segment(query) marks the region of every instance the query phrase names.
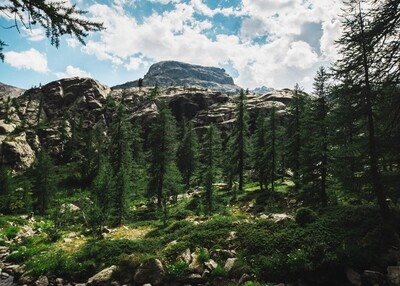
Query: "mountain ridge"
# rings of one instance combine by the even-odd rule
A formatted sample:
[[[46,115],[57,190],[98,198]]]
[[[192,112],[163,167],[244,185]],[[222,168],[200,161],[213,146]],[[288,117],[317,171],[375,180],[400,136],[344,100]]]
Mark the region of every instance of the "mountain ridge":
[[[206,88],[216,91],[219,91],[232,94],[237,92],[242,88],[235,84],[233,78],[222,68],[197,65],[176,61],[163,61],[152,64],[142,80],[143,86],[153,86],[157,85],[162,87],[175,86],[186,86]],[[118,85],[111,87],[114,89],[124,89],[139,86],[139,79],[137,80]]]

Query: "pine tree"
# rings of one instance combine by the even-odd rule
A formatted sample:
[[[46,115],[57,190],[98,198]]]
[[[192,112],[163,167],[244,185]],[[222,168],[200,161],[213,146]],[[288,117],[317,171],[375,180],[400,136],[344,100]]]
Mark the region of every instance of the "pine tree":
[[[164,216],[164,222],[166,219],[168,197],[172,194],[176,194],[179,190],[180,179],[176,164],[176,125],[175,120],[165,101],[160,101],[158,108],[158,113],[151,127],[149,138],[149,147],[150,151],[148,176],[149,174],[148,195],[155,195],[157,199],[157,205],[159,210],[163,210]]]
[[[301,116],[304,110],[304,103],[305,105],[304,94],[297,83],[293,92],[293,97],[288,107],[287,132],[287,156],[288,167],[292,170],[293,174],[293,180],[295,185],[294,190],[299,192],[300,186],[300,160],[301,138]]]
[[[103,154],[100,158],[99,169],[96,177],[93,183],[92,192],[93,201],[105,216],[110,213],[112,205],[111,204],[113,195],[115,191],[115,183],[112,170],[112,167],[109,161],[108,156]]]
[[[314,137],[316,140],[316,151],[318,154],[318,162],[316,162],[318,167],[318,174],[320,179],[319,186],[319,193],[321,202],[325,207],[327,204],[327,190],[328,162],[328,145],[329,139],[327,118],[329,109],[328,103],[329,89],[328,83],[329,77],[324,67],[321,67],[318,71],[316,76],[314,80],[314,92],[317,97],[315,104],[316,104],[315,112],[316,122],[316,133],[314,133]]]
[[[359,122],[362,109],[360,106],[353,90],[353,86],[350,82],[346,81],[339,85],[335,86],[331,92],[333,108],[328,116],[329,129],[335,130],[329,140],[332,147],[331,169],[333,177],[338,180],[342,189],[354,195],[358,196],[361,194],[363,178],[358,175],[364,172],[364,157],[362,153],[364,142],[363,138],[358,135],[362,133]]]
[[[246,166],[246,162],[248,155],[248,117],[246,103],[247,97],[242,89],[238,98],[237,97],[236,112],[236,119],[231,147],[233,152],[232,159],[235,164],[234,172],[236,176],[238,176],[239,183],[238,188],[239,192],[243,192],[244,182],[244,173]]]
[[[276,111],[276,107],[274,102],[272,106],[269,116],[268,125],[267,130],[268,128],[267,137],[268,138],[267,145],[268,149],[267,150],[267,157],[269,160],[268,168],[267,166],[269,180],[270,180],[271,187],[271,191],[274,192],[275,190],[276,171],[277,167],[277,132]]]
[[[12,177],[10,172],[3,162],[3,160],[1,160],[0,165],[0,201],[1,205],[0,210],[2,212],[9,213],[10,209],[9,204],[9,197],[13,190],[13,182]]]
[[[264,113],[260,112],[258,115],[256,122],[256,128],[255,132],[253,136],[253,156],[252,160],[254,163],[253,167],[255,171],[260,187],[260,191],[268,188],[268,184],[267,180],[268,176],[268,167],[267,148],[267,144],[266,135],[267,137],[266,117]]]
[[[387,202],[385,189],[383,185],[378,163],[379,159],[376,134],[376,123],[374,117],[374,108],[376,97],[374,97],[373,84],[380,77],[379,70],[376,65],[377,48],[375,40],[376,36],[373,32],[373,14],[363,11],[363,1],[359,0],[345,3],[346,5],[345,10],[346,14],[342,21],[343,33],[338,42],[340,46],[341,59],[336,63],[336,73],[339,78],[348,77],[352,83],[360,88],[358,92],[359,104],[362,105],[366,122],[366,128],[368,149],[370,182],[378,203],[382,216],[386,219],[390,218],[389,208]]]
[[[178,148],[177,157],[177,164],[182,176],[187,189],[190,187],[190,182],[196,171],[198,163],[198,147],[199,149],[197,135],[193,127],[193,123],[190,121],[185,129],[185,132]]]
[[[152,89],[150,94],[149,97],[152,100],[154,100],[160,96],[160,90],[158,86],[158,85],[157,83],[153,89]]]
[[[110,127],[110,137],[111,137],[109,149],[109,154],[112,159],[112,163],[111,164],[113,172],[113,177],[115,181],[115,186],[114,191],[111,196],[112,212],[112,225],[120,225],[126,212],[126,205],[128,196],[132,194],[133,184],[132,177],[133,173],[132,162],[132,151],[131,146],[132,142],[131,129],[131,124],[128,120],[124,105],[120,104],[117,109],[117,112]]]
[[[86,130],[86,132],[82,134],[84,146],[80,151],[80,162],[81,180],[82,184],[86,186],[90,186],[94,179],[96,175],[98,168],[98,155],[97,148],[94,136],[95,130]]]
[[[35,211],[40,214],[44,214],[48,209],[50,200],[53,195],[55,190],[55,186],[54,175],[53,176],[54,169],[52,160],[47,152],[43,149],[39,151],[37,157],[37,161],[33,171],[34,179],[33,187],[34,207]]]
[[[146,162],[143,150],[143,146],[142,131],[140,126],[135,120],[132,125],[131,135],[132,145],[131,143],[132,155],[132,175],[134,179],[133,182],[133,190],[136,192],[132,195],[144,194],[147,184],[147,169]]]
[[[200,175],[202,184],[205,189],[205,196],[207,215],[211,214],[213,210],[214,192],[214,185],[215,181],[219,174],[220,170],[219,164],[220,156],[220,147],[221,149],[220,135],[217,128],[212,124],[207,128],[206,133],[202,141],[201,156],[201,173]]]

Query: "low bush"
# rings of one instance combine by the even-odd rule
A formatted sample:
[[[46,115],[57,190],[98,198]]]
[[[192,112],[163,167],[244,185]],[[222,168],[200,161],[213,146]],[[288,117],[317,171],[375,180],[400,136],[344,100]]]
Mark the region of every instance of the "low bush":
[[[216,278],[227,277],[228,275],[227,271],[224,268],[224,267],[218,264],[216,268],[215,268],[211,271],[210,275],[212,278]]]
[[[6,239],[11,239],[15,238],[18,234],[19,230],[19,227],[15,226],[9,226],[5,228],[3,232],[4,237],[8,238]]]
[[[309,223],[315,222],[317,218],[317,214],[311,209],[307,207],[302,207],[297,210],[295,219],[297,223],[301,226],[304,226]]]
[[[197,259],[198,259],[198,262],[203,263],[208,262],[210,260],[210,256],[208,251],[206,249],[202,248],[199,251]]]
[[[190,273],[189,269],[189,265],[186,262],[182,261],[178,261],[167,266],[167,274],[169,279],[173,281],[183,278]]]

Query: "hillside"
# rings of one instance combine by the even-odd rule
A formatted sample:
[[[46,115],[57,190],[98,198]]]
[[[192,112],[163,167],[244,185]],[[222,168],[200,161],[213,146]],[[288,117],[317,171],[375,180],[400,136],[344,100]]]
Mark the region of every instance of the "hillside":
[[[205,127],[212,123],[216,124],[223,130],[227,131],[231,129],[234,122],[235,98],[224,93],[208,89],[196,87],[161,87],[155,99],[150,97],[154,87],[116,89],[112,90],[95,80],[87,78],[71,78],[51,82],[41,87],[28,90],[12,102],[12,106],[6,111],[6,101],[4,97],[0,100],[0,142],[3,142],[3,154],[5,163],[16,170],[25,169],[31,166],[34,161],[34,150],[38,150],[42,146],[46,147],[54,156],[58,156],[61,149],[61,124],[67,126],[68,130],[82,118],[84,128],[88,130],[100,125],[107,129],[110,123],[110,114],[107,114],[106,107],[107,100],[111,98],[124,104],[133,121],[137,120],[145,131],[150,127],[152,119],[158,112],[158,105],[161,100],[165,100],[170,108],[173,115],[178,121],[187,120],[192,120],[197,128]],[[292,95],[289,90],[276,91],[261,95],[249,95],[248,108],[252,122],[261,110],[269,110],[274,104],[278,110],[284,110]],[[36,130],[38,125],[43,125],[41,132],[37,134]],[[4,118],[8,112],[10,120],[6,122]],[[41,104],[42,110],[38,118],[38,109]]]

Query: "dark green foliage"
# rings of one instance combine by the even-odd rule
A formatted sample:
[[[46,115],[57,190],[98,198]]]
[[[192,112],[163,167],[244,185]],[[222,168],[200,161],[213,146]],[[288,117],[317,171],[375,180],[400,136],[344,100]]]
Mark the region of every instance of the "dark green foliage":
[[[189,266],[186,262],[182,261],[178,261],[174,263],[167,266],[167,274],[169,279],[173,281],[176,281],[177,279],[181,279],[185,277],[190,273]]]
[[[300,187],[300,163],[301,137],[301,131],[303,130],[303,126],[301,124],[301,117],[304,111],[305,105],[305,95],[298,85],[296,85],[293,94],[293,98],[288,107],[287,140],[287,166],[292,170],[293,174],[293,180],[295,184],[295,191],[299,191]]]
[[[258,115],[256,122],[256,130],[253,136],[252,150],[253,152],[252,156],[253,166],[255,172],[261,189],[267,188],[268,182],[267,183],[268,175],[268,163],[269,161],[267,155],[267,142],[266,137],[267,131],[265,114],[261,112]]]
[[[314,221],[301,227],[290,221],[279,224],[266,221],[261,221],[255,224],[242,224],[237,230],[239,246],[244,255],[260,278],[270,281],[294,281],[300,277],[306,277],[315,283],[323,284],[329,281],[345,281],[343,265],[359,269],[365,269],[371,264],[381,267],[384,271],[386,262],[382,254],[395,242],[394,238],[382,224],[382,220],[377,209],[365,207],[338,207],[329,210]]]
[[[213,210],[214,206],[213,204],[215,195],[214,190],[214,184],[219,175],[220,165],[220,135],[217,128],[211,124],[208,128],[204,137],[202,141],[201,154],[201,163],[200,174],[201,182],[204,187],[205,191],[206,211],[207,214],[211,214]]]
[[[232,152],[230,160],[235,164],[233,169],[233,173],[237,176],[239,182],[238,189],[241,193],[243,191],[244,181],[244,170],[245,172],[249,152],[248,147],[248,138],[249,134],[248,127],[248,116],[246,107],[246,103],[247,97],[242,89],[238,98],[237,97],[236,112],[236,118],[234,130],[232,136],[232,140],[230,146]]]
[[[20,229],[18,228],[20,227],[14,226],[8,226],[8,228],[7,226],[3,232],[4,237],[6,237],[8,239],[12,239],[16,237]]]
[[[54,194],[55,190],[54,173],[54,168],[52,160],[47,152],[43,149],[37,154],[37,161],[34,167],[33,173],[34,179],[32,188],[34,203],[34,210],[40,214],[44,214],[48,209],[51,198]]]
[[[151,91],[149,97],[152,100],[154,100],[159,97],[160,93],[160,90],[157,84],[156,84],[154,88]]]
[[[0,208],[0,212],[4,212],[7,213],[11,211],[10,208],[10,198],[11,194],[14,190],[13,189],[13,180],[10,172],[3,163],[0,163],[0,204],[1,202]]]
[[[117,113],[113,119],[110,129],[110,145],[109,149],[110,163],[113,175],[113,190],[110,194],[109,198],[110,202],[110,220],[113,225],[117,225],[121,224],[127,208],[127,197],[133,195],[133,180],[132,176],[133,174],[132,151],[131,146],[132,142],[131,125],[128,119],[124,105],[120,104],[117,109]]]
[[[178,148],[177,155],[177,164],[180,171],[182,175],[183,180],[187,188],[189,188],[191,180],[197,170],[198,164],[198,148],[199,150],[197,135],[194,129],[192,122],[188,122],[186,129],[185,127],[185,132]]]
[[[295,219],[297,223],[301,226],[303,226],[309,223],[310,223],[314,222],[317,218],[317,214],[311,209],[306,207],[302,207],[297,210]]]
[[[328,115],[329,110],[328,101],[330,95],[330,91],[328,85],[329,76],[322,66],[318,71],[315,78],[314,87],[315,98],[306,98],[304,111],[301,117],[301,136],[300,158],[301,182],[303,194],[303,199],[314,204],[318,204],[327,205],[328,155],[329,147],[328,143],[330,138],[328,132],[329,128]]]
[[[224,268],[224,267],[218,264],[217,267],[212,270],[210,274],[211,274],[211,277],[215,278],[224,277],[228,277],[228,273],[227,272]]]
[[[198,257],[197,258],[200,263],[204,263],[209,261],[210,260],[210,256],[207,250],[203,248],[201,248],[198,253]]]
[[[167,208],[167,202],[170,196],[175,196],[179,193],[181,188],[180,183],[181,180],[179,171],[176,165],[176,124],[170,110],[165,102],[161,101],[158,106],[159,112],[152,125],[149,137],[149,146],[150,150],[148,176],[149,174],[148,195],[151,196],[155,195],[157,198],[157,206],[163,213],[162,217],[165,223],[168,217]]]
[[[382,42],[379,40],[382,35],[375,33],[374,23],[377,16],[373,13],[373,5],[364,5],[363,0],[345,2],[345,14],[342,20],[343,32],[341,37],[338,41],[341,58],[336,62],[335,70],[337,78],[343,82],[350,83],[353,95],[356,100],[354,107],[359,108],[361,112],[357,116],[361,122],[365,136],[365,145],[361,150],[367,154],[368,180],[371,186],[381,210],[382,215],[388,220],[390,219],[390,212],[386,198],[386,190],[383,184],[379,162],[380,153],[379,155],[377,132],[377,123],[374,115],[377,100],[381,97],[376,96],[375,86],[379,88],[382,77],[386,77],[388,72],[386,69],[381,70],[381,57],[380,52],[390,45],[387,43],[380,46]]]

